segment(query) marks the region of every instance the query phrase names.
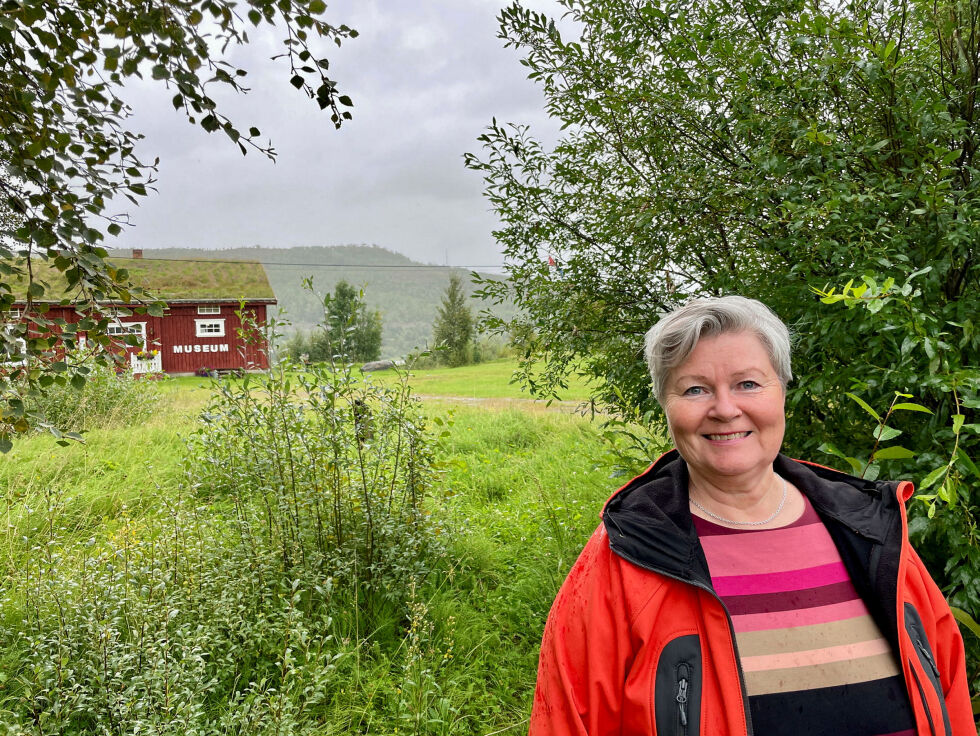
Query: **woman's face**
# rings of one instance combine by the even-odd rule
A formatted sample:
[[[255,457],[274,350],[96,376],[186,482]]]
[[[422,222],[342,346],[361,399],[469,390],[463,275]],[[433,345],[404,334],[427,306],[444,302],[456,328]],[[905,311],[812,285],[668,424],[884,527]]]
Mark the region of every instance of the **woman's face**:
[[[735,332],[702,338],[685,362],[672,371],[667,382],[664,405],[670,432],[675,445],[695,476],[699,476],[718,486],[753,484],[770,468],[780,448],[785,430],[784,391],[763,344],[752,332]]]

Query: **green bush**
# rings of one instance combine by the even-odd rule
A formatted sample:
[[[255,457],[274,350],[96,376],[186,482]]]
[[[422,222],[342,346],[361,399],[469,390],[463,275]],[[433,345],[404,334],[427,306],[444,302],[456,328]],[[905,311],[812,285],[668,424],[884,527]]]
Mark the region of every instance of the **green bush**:
[[[289,364],[282,364],[270,374],[217,383],[214,397],[202,416],[202,427],[189,441],[188,474],[198,492],[212,499],[228,499],[235,509],[241,543],[250,550],[275,549],[285,572],[298,568],[345,585],[357,585],[384,598],[403,596],[409,582],[426,577],[433,556],[439,556],[439,529],[423,511],[422,502],[434,478],[431,440],[418,400],[412,397],[406,378],[386,385],[354,378],[349,367],[333,370],[322,364],[292,375]]]

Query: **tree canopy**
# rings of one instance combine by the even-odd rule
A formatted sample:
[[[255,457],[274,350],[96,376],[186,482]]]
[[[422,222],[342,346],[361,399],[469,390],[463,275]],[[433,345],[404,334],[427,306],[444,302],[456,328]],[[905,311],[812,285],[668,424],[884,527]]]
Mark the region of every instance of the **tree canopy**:
[[[459,274],[452,273],[438,310],[433,329],[433,342],[437,348],[445,348],[440,355],[440,361],[451,367],[456,367],[469,364],[473,359],[473,333],[474,329],[472,313],[467,303],[467,296],[463,288],[463,280]]]
[[[171,90],[173,108],[207,133],[220,133],[244,153],[252,150],[272,158],[276,154],[259,129],[230,120],[217,105],[215,90],[223,88],[244,94],[247,71],[227,61],[229,49],[248,43],[250,29],[275,25],[284,35],[281,59],[286,80],[328,113],[336,127],[352,116],[345,108],[352,104],[328,75],[329,63],[321,47],[356,35],[355,30],[325,22],[326,2],[313,0],[0,0],[0,214],[7,213],[0,222],[0,312],[7,313],[15,300],[15,280],[27,282],[28,309],[20,319],[5,319],[1,338],[8,353],[25,348],[33,367],[8,367],[0,416],[0,445],[8,446],[10,433],[30,427],[20,393],[41,390],[48,381],[85,380],[53,347],[52,330],[69,350],[77,346],[76,331],[86,331],[90,347],[105,343],[106,320],[94,308],[111,300],[131,303],[152,298],[127,284],[127,273],[108,265],[102,243],[127,224],[111,208],[112,201],[124,198],[136,204],[152,185],[156,162],[140,161],[134,150],[140,135],[126,127],[129,110],[123,94],[127,79],[150,79]],[[80,311],[92,313],[78,328],[49,321],[32,303],[64,300],[76,304]],[[67,277],[69,293],[50,293],[45,283],[33,277],[34,263],[48,260]],[[10,378],[27,382],[17,388]]]
[[[493,123],[481,138],[483,152],[467,156],[467,164],[485,177],[486,194],[503,223],[496,235],[505,252],[510,280],[482,287],[491,298],[513,297],[522,312],[507,328],[525,340],[524,376],[545,394],[571,369],[600,379],[601,399],[631,417],[655,410],[642,357],[642,336],[661,312],[694,295],[737,293],[761,299],[775,309],[795,332],[794,371],[798,378],[788,396],[788,451],[859,473],[909,474],[933,484],[917,508],[941,514],[949,537],[929,557],[958,603],[980,615],[980,584],[967,570],[980,564],[977,523],[980,504],[976,466],[980,336],[974,324],[980,303],[980,193],[977,162],[980,25],[977,2],[755,0],[561,0],[568,12],[563,25],[514,3],[500,14],[500,37],[522,53],[530,76],[542,85],[548,112],[565,127],[558,144],[547,148],[526,125]],[[864,401],[883,420],[897,392],[912,395],[930,412],[897,409],[880,423],[848,394]]]
[[[338,355],[350,360],[359,361],[371,361],[379,358],[382,340],[382,320],[379,310],[368,310],[362,294],[345,280],[341,280],[336,285],[332,297],[325,300],[325,331],[326,343],[330,346],[328,354],[325,358],[329,360]]]
[[[360,362],[377,360],[381,353],[383,324],[380,310],[368,309],[363,293],[344,280],[339,280],[333,292],[322,297],[323,323],[306,334],[298,330],[286,343],[286,349],[292,359],[313,362]],[[304,286],[312,292],[312,279],[306,279]]]

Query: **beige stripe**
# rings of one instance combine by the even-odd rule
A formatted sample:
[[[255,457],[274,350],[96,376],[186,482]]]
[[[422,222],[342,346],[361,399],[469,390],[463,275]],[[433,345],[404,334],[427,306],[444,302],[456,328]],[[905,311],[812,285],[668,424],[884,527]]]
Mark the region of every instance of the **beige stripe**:
[[[894,676],[900,672],[893,655],[889,652],[875,656],[852,660],[805,667],[745,673],[747,691],[750,696],[806,690],[864,682]]]
[[[742,632],[737,634],[738,653],[742,658],[757,656],[787,653],[850,644],[883,638],[881,631],[869,614],[853,618],[807,626]]]
[[[884,638],[863,642],[803,651],[740,658],[744,671],[760,671],[793,668],[800,668],[815,665],[854,660],[892,652],[889,644]]]

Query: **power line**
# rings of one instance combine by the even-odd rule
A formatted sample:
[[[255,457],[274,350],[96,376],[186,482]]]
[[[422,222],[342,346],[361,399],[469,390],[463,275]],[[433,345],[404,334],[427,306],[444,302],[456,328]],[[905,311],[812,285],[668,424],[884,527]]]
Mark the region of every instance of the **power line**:
[[[198,259],[176,258],[156,258],[144,256],[136,259],[128,258],[126,260],[137,260],[169,262],[202,263],[235,263],[249,265],[258,262],[265,266],[319,267],[338,268],[378,268],[401,269],[431,269],[448,270],[453,269],[466,270],[489,269],[503,269],[505,264],[464,265],[397,264],[318,263],[296,263],[272,261],[249,261],[237,259]],[[115,258],[119,259],[124,257],[109,255],[108,260]]]

